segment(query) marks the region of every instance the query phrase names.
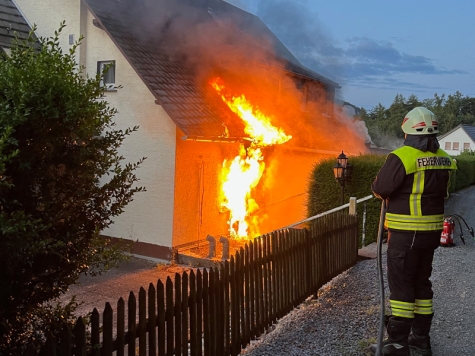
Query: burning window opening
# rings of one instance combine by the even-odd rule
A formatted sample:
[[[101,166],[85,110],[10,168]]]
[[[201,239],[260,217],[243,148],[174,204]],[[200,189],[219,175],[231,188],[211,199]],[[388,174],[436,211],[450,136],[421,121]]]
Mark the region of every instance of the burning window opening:
[[[271,124],[271,118],[267,116],[249,102],[244,95],[234,96],[228,93],[221,78],[215,78],[210,83],[230,109],[243,120],[245,127],[244,132],[248,134],[251,140],[245,144],[240,144],[239,153],[233,160],[224,159],[222,167],[220,201],[220,208],[222,212],[229,211],[229,233],[232,238],[241,239],[247,239],[260,235],[257,213],[259,207],[252,194],[259,182],[265,170],[265,163],[262,148],[268,146],[285,143],[293,137],[284,133],[283,128],[277,128]]]

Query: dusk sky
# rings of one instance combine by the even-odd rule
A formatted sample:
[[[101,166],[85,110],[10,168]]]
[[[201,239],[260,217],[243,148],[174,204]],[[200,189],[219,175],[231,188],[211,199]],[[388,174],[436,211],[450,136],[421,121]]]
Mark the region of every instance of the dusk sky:
[[[364,0],[357,1],[339,0],[226,0],[226,1],[258,16],[305,66],[339,83],[342,87],[340,97],[356,106],[371,109],[380,103],[386,107],[390,106],[397,94],[401,94],[407,99],[412,93],[421,100],[433,97],[435,93],[449,95],[459,91],[465,96],[475,97],[475,2],[466,0],[452,2],[436,0],[398,1]]]

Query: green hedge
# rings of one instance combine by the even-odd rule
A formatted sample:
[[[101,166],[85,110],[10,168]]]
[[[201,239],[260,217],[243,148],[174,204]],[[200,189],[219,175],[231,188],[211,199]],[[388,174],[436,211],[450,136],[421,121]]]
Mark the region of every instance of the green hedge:
[[[475,183],[475,156],[463,154],[455,157],[457,164],[457,171],[452,175],[450,188],[449,189],[450,192],[457,191],[467,187]]]
[[[310,217],[332,209],[340,205],[341,193],[341,186],[334,178],[332,168],[336,162],[336,158],[330,158],[318,162],[313,168],[309,181],[309,185],[307,207],[307,216]],[[372,194],[371,185],[373,181],[386,159],[386,155],[366,154],[349,157],[348,161],[353,167],[352,181],[346,182],[344,202],[348,202],[350,197],[362,198]],[[449,191],[452,192],[465,188],[475,183],[475,156],[463,154],[456,157],[458,170],[452,175]],[[374,197],[366,202],[366,221],[365,246],[376,241],[379,224],[381,201]],[[357,211],[359,219],[360,231],[362,231],[363,215],[365,204],[363,203],[357,205]],[[360,234],[360,247],[362,242]]]
[[[314,166],[310,179],[307,207],[307,215],[310,217],[332,209],[340,205],[341,193],[341,186],[334,178],[332,168],[336,162],[336,158],[329,158],[321,161]],[[350,197],[355,197],[360,199],[372,194],[371,185],[374,179],[385,161],[386,156],[382,155],[368,154],[349,157],[349,162],[353,167],[352,179],[346,183],[344,201],[348,202]],[[374,198],[366,202],[366,230],[365,245],[370,243],[376,241],[379,222],[381,202],[378,198]],[[358,204],[357,211],[359,217],[360,231],[362,230],[364,204]]]

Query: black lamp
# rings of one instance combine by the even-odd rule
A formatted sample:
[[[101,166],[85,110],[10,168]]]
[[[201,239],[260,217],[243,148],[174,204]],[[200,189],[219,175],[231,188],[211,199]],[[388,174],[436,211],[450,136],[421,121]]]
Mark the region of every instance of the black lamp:
[[[351,178],[353,168],[351,164],[348,163],[348,159],[343,150],[337,158],[337,162],[333,167],[333,173],[336,180],[340,183],[341,189],[341,205],[345,204],[344,203],[344,190],[346,182],[350,180]]]

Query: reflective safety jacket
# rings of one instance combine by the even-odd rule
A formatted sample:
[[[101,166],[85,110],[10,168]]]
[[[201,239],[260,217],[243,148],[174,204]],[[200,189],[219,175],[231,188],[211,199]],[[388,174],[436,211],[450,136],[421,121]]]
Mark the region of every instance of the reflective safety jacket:
[[[456,169],[455,161],[444,151],[439,148],[435,153],[422,151],[410,146],[403,146],[389,154],[387,159],[373,183],[372,188],[375,195],[383,199],[387,199],[387,209],[385,225],[389,230],[406,231],[418,231],[425,232],[443,230],[444,199],[449,196],[447,191],[449,183],[450,172]]]

